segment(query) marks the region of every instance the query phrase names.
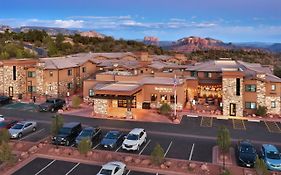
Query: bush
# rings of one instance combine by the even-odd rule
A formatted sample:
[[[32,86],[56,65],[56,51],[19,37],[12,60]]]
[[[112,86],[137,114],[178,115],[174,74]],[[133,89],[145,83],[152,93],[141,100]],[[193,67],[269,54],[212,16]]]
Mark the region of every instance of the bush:
[[[51,134],[53,135],[57,135],[60,129],[63,125],[64,121],[63,122],[63,117],[60,115],[55,115],[52,120],[51,129]]]
[[[15,158],[12,153],[12,151],[8,143],[2,143],[0,146],[0,162],[12,163],[15,159]]]
[[[78,150],[81,154],[85,154],[89,151],[91,150],[91,145],[92,147],[91,141],[88,139],[82,139],[80,143],[78,145]]]
[[[261,116],[265,116],[267,113],[267,107],[265,106],[258,106],[256,113],[256,115]]]
[[[164,158],[164,151],[160,144],[157,144],[154,148],[151,154],[151,159],[152,163],[156,164],[154,165],[159,165],[163,162]]]
[[[230,171],[228,169],[224,169],[226,170],[223,170],[222,174],[221,172],[220,175],[231,175]]]
[[[2,145],[4,143],[8,143],[10,139],[10,134],[8,130],[6,129],[2,129],[0,132],[0,145]]]
[[[160,114],[167,115],[170,113],[172,109],[170,105],[166,103],[164,103],[164,105],[163,103],[159,109]]]
[[[256,159],[255,168],[258,175],[268,175],[269,173],[269,172],[265,163],[263,160],[257,157]]]
[[[73,96],[72,99],[72,107],[74,108],[78,108],[80,105],[82,101],[80,97],[78,96]]]
[[[219,147],[219,149],[223,151],[224,153],[228,152],[231,144],[231,140],[230,136],[229,131],[225,126],[221,126],[218,131],[217,138],[217,143]]]

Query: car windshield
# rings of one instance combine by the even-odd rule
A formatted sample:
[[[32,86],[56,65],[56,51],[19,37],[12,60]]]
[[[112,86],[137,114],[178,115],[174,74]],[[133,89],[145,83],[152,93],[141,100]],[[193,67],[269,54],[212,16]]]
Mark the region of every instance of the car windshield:
[[[22,124],[17,124],[13,126],[12,129],[22,129],[24,125]]]
[[[129,134],[127,137],[128,140],[138,140],[138,135],[134,134]]]
[[[79,136],[83,137],[87,137],[91,136],[93,131],[91,130],[83,130],[80,134]]]
[[[277,152],[267,152],[266,155],[267,158],[272,159],[279,160],[280,158],[280,154]]]
[[[112,170],[104,169],[102,169],[100,173],[100,174],[105,175],[111,175],[112,174]]]
[[[242,145],[240,148],[240,152],[243,153],[249,154],[253,154],[255,151],[252,146],[248,145]]]
[[[71,128],[62,128],[59,130],[59,134],[69,134],[71,132]]]
[[[47,102],[45,103],[54,103],[54,100],[50,99],[45,101]]]
[[[117,139],[118,137],[118,133],[117,133],[110,132],[106,134],[105,138],[108,139]]]

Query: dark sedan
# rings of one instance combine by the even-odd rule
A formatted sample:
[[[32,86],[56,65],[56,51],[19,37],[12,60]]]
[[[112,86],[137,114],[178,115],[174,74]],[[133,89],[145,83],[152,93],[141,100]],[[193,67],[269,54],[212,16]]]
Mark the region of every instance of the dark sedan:
[[[76,146],[84,139],[86,139],[90,141],[91,147],[93,146],[93,142],[96,141],[100,140],[101,136],[101,129],[98,127],[92,128],[94,127],[88,127],[84,129],[83,129],[77,137],[75,141]]]
[[[0,104],[1,106],[7,104],[11,103],[12,100],[11,97],[5,96],[0,96]]]
[[[105,148],[111,149],[115,148],[120,144],[121,144],[124,138],[124,135],[119,131],[109,131],[104,137],[101,141],[101,143],[100,144]]]
[[[248,167],[254,167],[257,156],[257,154],[256,150],[253,145],[249,140],[242,140],[244,141],[240,141],[237,146],[237,161],[239,166]]]
[[[6,128],[4,129],[9,129],[17,123],[19,122],[16,120],[5,119],[3,118],[4,119],[0,121],[0,130]],[[2,118],[1,115],[0,117]]]

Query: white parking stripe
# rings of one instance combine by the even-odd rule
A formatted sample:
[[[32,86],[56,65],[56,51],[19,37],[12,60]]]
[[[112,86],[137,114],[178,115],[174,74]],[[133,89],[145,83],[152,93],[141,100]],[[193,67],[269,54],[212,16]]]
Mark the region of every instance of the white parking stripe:
[[[132,171],[130,170],[126,173],[126,175],[130,175],[128,174]]]
[[[195,144],[193,142],[191,150],[189,157],[189,160],[193,159],[192,158],[193,153]]]
[[[18,140],[20,141],[27,138],[31,136],[39,133],[43,131],[44,130],[46,129],[44,128],[43,128],[39,130],[29,134],[30,135],[25,135],[27,136],[23,137],[20,139]]]
[[[164,155],[165,158],[173,142],[171,141]]]
[[[99,142],[95,147],[92,148],[93,150],[97,148],[100,144]]]
[[[151,139],[150,139],[139,153],[140,156],[142,153],[151,141]]]
[[[57,160],[54,160],[52,161],[39,171],[34,175],[37,175],[39,174],[46,169]]]
[[[76,167],[80,165],[80,163],[77,163],[73,168],[68,171],[65,175],[69,175]]]
[[[122,146],[121,144],[115,151],[116,152],[118,152]]]

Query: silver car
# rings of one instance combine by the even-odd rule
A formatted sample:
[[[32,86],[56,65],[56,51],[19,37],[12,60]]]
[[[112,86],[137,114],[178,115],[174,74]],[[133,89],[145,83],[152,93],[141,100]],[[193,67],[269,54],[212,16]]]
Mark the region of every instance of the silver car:
[[[35,132],[37,128],[37,123],[33,121],[21,121],[23,122],[19,122],[9,129],[9,132],[11,136],[11,138],[21,138],[22,136],[27,134],[31,132]]]

